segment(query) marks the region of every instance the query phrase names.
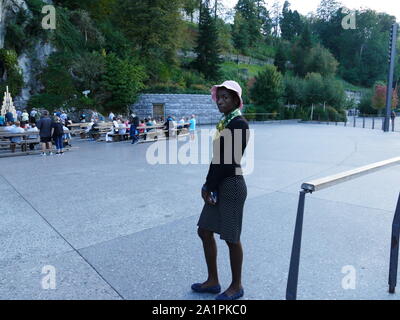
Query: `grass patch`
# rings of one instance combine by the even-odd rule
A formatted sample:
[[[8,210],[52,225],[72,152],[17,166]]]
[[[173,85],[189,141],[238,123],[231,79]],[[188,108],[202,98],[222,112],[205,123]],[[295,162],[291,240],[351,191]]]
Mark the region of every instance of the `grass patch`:
[[[237,64],[233,62],[225,62],[221,65],[221,69],[223,73],[228,73],[239,72],[239,74],[244,75],[246,75],[242,72],[240,72],[240,69],[246,69],[248,70],[248,74],[246,74],[250,77],[254,77],[260,72],[264,70],[264,66],[255,65],[241,64]]]

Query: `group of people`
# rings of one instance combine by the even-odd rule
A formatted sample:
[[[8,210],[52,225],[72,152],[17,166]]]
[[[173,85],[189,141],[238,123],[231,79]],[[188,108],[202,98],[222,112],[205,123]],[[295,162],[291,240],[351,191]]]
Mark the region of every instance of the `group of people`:
[[[141,134],[145,140],[146,138],[146,133],[150,132],[156,129],[155,126],[159,126],[166,131],[166,136],[169,137],[169,133],[171,129],[177,129],[177,134],[185,128],[191,133],[191,137],[193,140],[196,128],[196,120],[195,115],[192,115],[190,119],[182,117],[179,121],[175,121],[174,117],[169,115],[165,121],[163,117],[157,119],[153,117],[149,117],[140,120],[136,114],[131,114],[128,120],[120,116],[116,117],[111,111],[108,118],[114,123],[111,131],[106,134],[106,141],[111,141],[110,135],[113,134],[123,134],[121,135],[129,134],[133,144],[137,143]],[[98,123],[93,121],[86,131],[90,134],[95,134],[98,130]]]
[[[29,114],[25,108],[23,111],[17,110],[16,113],[16,119],[14,118],[14,114],[9,111],[5,114],[5,116],[0,115],[0,126],[5,126],[7,122],[8,123],[14,123],[18,121],[22,124],[23,123],[27,124],[31,123],[35,123],[36,121],[40,119],[40,112],[33,108]]]
[[[71,123],[66,113],[61,111],[56,111],[52,119],[46,110],[40,112],[34,109],[29,113],[25,110],[17,112],[17,119],[14,119],[13,113],[5,113],[4,122],[0,122],[0,126],[4,127],[3,132],[11,134],[20,134],[22,135],[13,135],[8,138],[5,134],[3,137],[11,141],[10,147],[12,152],[15,152],[17,143],[21,143],[23,136],[22,134],[29,132],[31,134],[24,136],[31,151],[34,150],[35,146],[34,140],[36,140],[39,135],[42,151],[41,155],[53,155],[52,146],[52,141],[54,141],[56,148],[56,154],[60,155],[64,153],[64,140],[70,146],[70,135],[68,131],[68,124]],[[26,152],[24,143],[21,147],[21,150]],[[29,140],[33,140],[30,144]]]

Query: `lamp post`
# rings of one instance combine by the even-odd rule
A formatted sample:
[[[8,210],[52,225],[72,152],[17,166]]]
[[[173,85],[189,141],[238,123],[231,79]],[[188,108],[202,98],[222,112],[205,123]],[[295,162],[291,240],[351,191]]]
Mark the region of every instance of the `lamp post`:
[[[397,37],[398,23],[393,23],[391,30],[389,46],[389,67],[387,87],[386,98],[386,112],[384,122],[384,129],[383,127],[384,132],[388,132],[389,128],[391,112],[392,98],[393,88],[393,78],[395,65],[396,51]]]

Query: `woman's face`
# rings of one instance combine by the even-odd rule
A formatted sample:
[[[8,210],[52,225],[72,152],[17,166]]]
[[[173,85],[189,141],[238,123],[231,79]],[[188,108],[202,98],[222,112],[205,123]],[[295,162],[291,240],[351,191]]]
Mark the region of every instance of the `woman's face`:
[[[227,114],[234,110],[238,105],[238,97],[227,89],[223,87],[219,87],[217,91],[217,104],[218,108],[221,113]]]

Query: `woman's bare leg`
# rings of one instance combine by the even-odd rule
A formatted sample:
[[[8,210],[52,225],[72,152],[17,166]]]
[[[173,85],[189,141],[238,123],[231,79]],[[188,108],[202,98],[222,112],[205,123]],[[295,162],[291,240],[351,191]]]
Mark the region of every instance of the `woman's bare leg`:
[[[202,287],[209,287],[214,286],[219,284],[217,268],[217,246],[212,232],[198,227],[198,234],[201,239],[203,243],[204,252],[208,270],[208,279],[204,282]]]
[[[230,260],[232,275],[232,282],[228,289],[224,292],[229,296],[231,296],[234,294],[242,288],[241,277],[242,269],[243,255],[243,251],[242,246],[240,241],[237,243],[233,243],[228,241],[226,242],[229,248],[230,256]]]

